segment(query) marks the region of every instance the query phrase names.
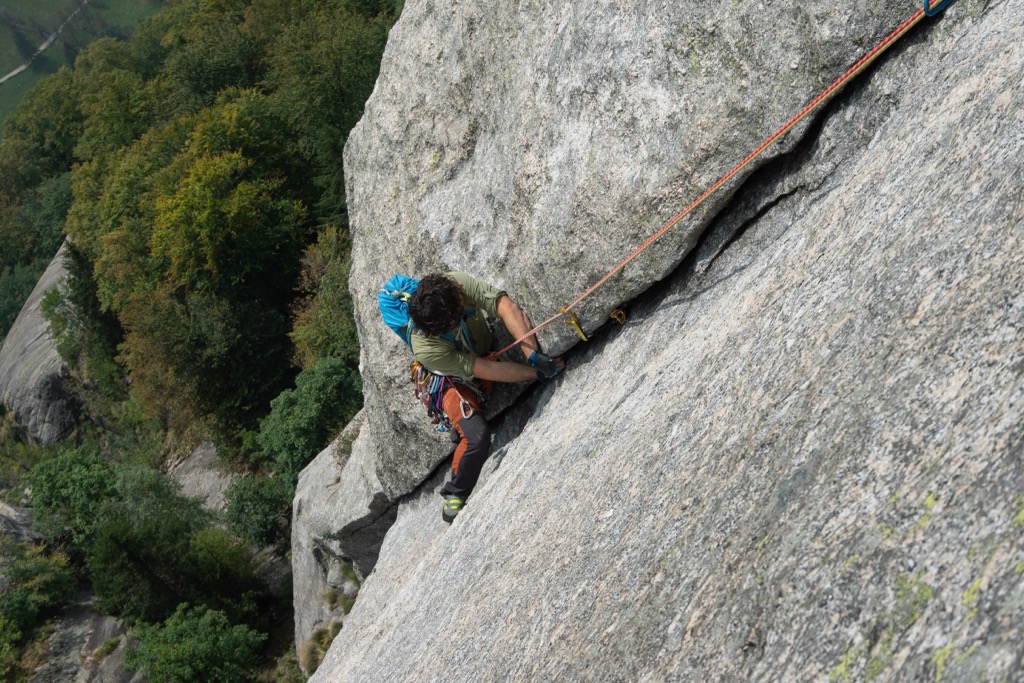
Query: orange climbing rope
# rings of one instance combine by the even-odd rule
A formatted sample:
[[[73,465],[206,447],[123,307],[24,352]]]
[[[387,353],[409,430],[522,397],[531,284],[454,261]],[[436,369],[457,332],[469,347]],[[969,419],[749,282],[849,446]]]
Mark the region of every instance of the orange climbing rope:
[[[584,340],[586,339],[578,325],[572,309],[586,298],[703,202],[744,168],[774,142],[829,99],[863,71],[893,44],[906,34],[924,17],[936,14],[952,0],[935,1],[923,0],[923,5],[851,66],[840,76],[780,127],[773,132],[752,151],[730,169],[688,205],[672,217],[604,275],[554,315],[538,325],[516,340],[490,356],[496,358],[560,319],[564,315],[570,315],[570,320],[566,323],[573,326]]]

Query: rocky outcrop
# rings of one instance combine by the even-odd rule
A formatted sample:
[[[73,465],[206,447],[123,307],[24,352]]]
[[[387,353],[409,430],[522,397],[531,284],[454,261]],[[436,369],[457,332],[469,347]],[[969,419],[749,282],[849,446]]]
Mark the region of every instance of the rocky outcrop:
[[[436,466],[448,446],[431,438],[408,392],[398,340],[376,320],[372,293],[391,271],[467,269],[508,288],[537,319],[555,311],[762,139],[909,10],[784,2],[769,7],[527,3],[508,7],[482,0],[450,7],[411,1],[392,33],[377,89],[346,151],[354,247],[352,283],[363,350],[366,422],[339,477],[361,482],[296,507],[296,528],[316,508],[315,538],[329,538],[337,558],[352,545],[339,530],[371,516],[369,501],[404,501],[352,612],[312,681],[547,680],[891,680],[1012,678],[1023,666],[1020,561],[1024,554],[1024,370],[1021,366],[1024,259],[1024,9],[1011,3],[958,2],[920,27],[829,107],[696,217],[674,231],[578,310],[590,330],[613,304],[634,300],[629,320],[570,357],[569,370],[498,421],[497,453],[467,508],[450,529],[439,520]],[[559,325],[543,336],[549,349],[564,350],[571,333]]]
[[[441,269],[464,269],[506,288],[538,322],[558,310],[765,137],[769,122],[782,122],[828,79],[897,23],[902,9],[881,5],[863,13],[825,2],[811,9],[794,0],[774,4],[769,13],[758,7],[657,3],[626,12],[613,3],[512,5],[484,0],[448,7],[425,0],[407,3],[391,35],[376,89],[346,147],[346,173],[353,240],[352,290],[363,355],[361,368],[368,422],[353,450],[352,467],[361,467],[361,492],[333,517],[342,526],[363,527],[426,479],[449,453],[449,444],[424,425],[421,408],[409,400],[404,348],[380,321],[373,299],[379,287],[392,272],[420,274]],[[586,329],[602,325],[611,309],[630,300],[675,269],[741,181],[742,176],[708,202],[705,209],[679,225],[576,309]],[[569,328],[559,323],[540,335],[549,351],[562,352],[577,339]],[[763,164],[795,144],[807,123],[762,158]],[[892,103],[882,99],[880,115],[891,110]]]
[[[344,622],[358,589],[359,582],[351,566],[356,564],[371,567],[375,564],[383,536],[394,521],[396,512],[393,505],[388,507],[384,517],[373,520],[362,529],[339,526],[333,516],[349,499],[364,505],[360,478],[352,477],[352,473],[362,471],[357,467],[345,467],[352,457],[362,457],[366,453],[352,454],[351,448],[364,424],[364,412],[360,412],[337,439],[330,445],[301,473],[293,502],[292,565],[294,614],[296,647],[300,658],[311,642],[316,642],[315,633],[339,628]],[[352,479],[342,482],[342,474]],[[344,538],[344,545],[337,542],[339,537]],[[317,533],[325,528],[328,533]]]
[[[33,683],[141,683],[147,679],[144,674],[126,669],[124,663],[124,653],[131,643],[125,625],[116,618],[97,614],[93,609],[91,596],[82,596],[79,601],[69,607],[65,615],[55,626],[47,641],[47,660],[32,674]]]
[[[204,441],[195,447],[187,456],[170,468],[169,475],[182,485],[181,494],[200,500],[207,510],[223,511],[226,505],[225,492],[237,475],[227,472],[220,464],[215,443]]]
[[[32,529],[31,522],[31,508],[17,508],[0,502],[0,535],[4,536],[18,542],[34,541],[41,540],[41,536]]]
[[[66,274],[63,264],[64,250],[63,246],[49,265],[32,292],[0,347],[0,401],[13,412],[23,438],[33,443],[48,444],[58,441],[70,433],[75,421],[76,405],[64,390],[63,379],[64,364],[57,351],[47,323],[40,311],[40,303],[46,292],[57,286]]]

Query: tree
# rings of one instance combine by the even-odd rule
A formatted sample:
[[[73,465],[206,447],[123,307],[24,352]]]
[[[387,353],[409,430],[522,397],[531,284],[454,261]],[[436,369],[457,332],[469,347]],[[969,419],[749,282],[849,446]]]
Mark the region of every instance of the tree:
[[[25,199],[34,230],[33,257],[49,260],[56,254],[64,239],[63,228],[66,217],[73,200],[71,188],[71,172],[67,171],[44,180],[37,185],[32,193]]]
[[[0,547],[3,551],[0,563],[0,574],[5,577],[7,585],[0,593],[0,618],[6,618],[23,634],[31,631],[38,623],[40,616],[52,613],[69,602],[75,594],[75,579],[68,556],[61,552],[50,552],[43,546],[29,543],[17,544],[5,539],[0,539]]]
[[[346,217],[343,169],[339,162],[349,133],[362,115],[365,103],[375,83],[388,32],[397,14],[377,7],[360,7],[351,2],[306,3],[307,13],[279,31],[270,48],[270,67],[266,79],[272,90],[271,100],[299,136],[299,151],[312,166],[315,182],[322,193],[315,207],[321,221],[345,225]]]
[[[0,615],[0,676],[6,676],[15,665],[19,652],[18,643],[21,639],[22,635],[15,624],[10,620]]]
[[[243,476],[233,480],[225,492],[227,521],[231,529],[240,536],[256,547],[266,547],[278,541],[282,531],[280,522],[289,512],[294,492],[293,488],[285,478],[275,476],[265,477]]]
[[[159,78],[165,82],[168,95],[167,105],[175,114],[196,111],[211,104],[219,92],[229,87],[251,87],[257,83],[261,61],[257,44],[242,29],[245,5],[244,0],[223,0],[209,1],[188,0],[171,5],[167,11],[167,30],[162,42],[171,48],[161,67]]]
[[[152,683],[191,683],[195,681],[210,683],[246,683],[253,679],[252,673],[257,663],[258,650],[267,636],[242,625],[232,625],[224,613],[201,606],[193,607],[182,603],[161,626],[141,625],[134,632],[139,641],[138,647],[127,651],[124,659],[130,668],[142,670]]]
[[[156,215],[151,241],[154,255],[166,262],[165,274],[169,285],[186,289],[224,290],[236,286],[243,286],[262,275],[286,253],[293,252],[302,215],[301,206],[276,194],[282,183],[276,178],[253,177],[249,172],[254,163],[237,152],[223,152],[194,159],[173,192],[156,198]]]
[[[48,539],[57,540],[68,534],[75,545],[84,546],[91,535],[95,525],[97,513],[107,499],[114,495],[114,472],[96,451],[88,448],[74,449],[67,448],[56,456],[37,465],[30,475],[32,493],[33,527]]]
[[[181,496],[177,483],[157,471],[139,467],[124,467],[119,470],[115,483],[116,496],[108,498],[99,508],[87,552],[86,560],[100,608],[130,620],[158,621],[166,618],[191,592],[190,544],[193,535],[209,523],[209,516],[196,501]]]
[[[159,471],[137,466],[121,466],[115,482],[116,496],[107,499],[98,511],[92,536],[86,552],[86,562],[100,607],[129,621],[157,622],[167,618],[181,602],[207,605],[240,620],[255,618],[263,588],[255,572],[255,566],[244,544],[212,526],[213,518],[196,500],[182,496],[178,484]]]
[[[37,180],[64,172],[70,168],[74,160],[73,149],[83,129],[83,118],[78,106],[78,90],[72,70],[63,67],[54,74],[38,82],[23,98],[14,114],[4,120],[1,137],[18,139],[33,146],[40,161]]]
[[[42,618],[52,614],[66,605],[72,599],[75,589],[75,578],[66,554],[59,552],[50,552],[42,546],[29,543],[16,543],[0,536],[0,576],[4,577],[3,586],[0,590],[0,676],[5,675],[14,664],[19,652],[19,644],[32,636]]]
[[[296,361],[301,367],[308,368],[321,358],[333,357],[340,359],[354,369],[358,367],[359,345],[353,317],[353,307],[348,288],[348,280],[351,261],[350,254],[350,239],[345,231],[331,225],[322,230],[316,243],[307,248],[303,260],[299,289],[306,295],[297,301],[293,308],[295,312],[290,337],[296,349]]]
[[[261,423],[257,441],[264,451],[273,460],[275,472],[295,483],[300,471],[326,444],[332,435],[353,417],[361,405],[361,385],[358,374],[339,359],[325,358],[303,371],[296,377],[296,389],[284,391],[271,402],[271,412]]]

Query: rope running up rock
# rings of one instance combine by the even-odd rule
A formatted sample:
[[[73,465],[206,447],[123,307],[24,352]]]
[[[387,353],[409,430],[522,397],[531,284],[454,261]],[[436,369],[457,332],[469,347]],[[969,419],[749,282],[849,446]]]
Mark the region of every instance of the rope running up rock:
[[[851,66],[841,75],[780,127],[773,132],[752,151],[724,174],[688,205],[670,219],[599,279],[558,312],[491,356],[496,358],[560,319],[567,313],[572,315],[572,309],[585,299],[642,252],[724,185],[784,134],[834,96],[849,82],[863,71],[926,16],[933,16],[946,7],[952,0],[937,2],[923,0],[923,5]]]

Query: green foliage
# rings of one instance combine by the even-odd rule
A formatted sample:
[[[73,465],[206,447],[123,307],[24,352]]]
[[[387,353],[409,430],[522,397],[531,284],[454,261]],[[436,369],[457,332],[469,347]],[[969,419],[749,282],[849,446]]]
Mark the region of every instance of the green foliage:
[[[187,595],[189,574],[188,558],[191,536],[206,526],[207,516],[197,503],[179,495],[177,486],[168,478],[155,471],[141,468],[127,468],[119,472],[115,486],[116,493],[99,506],[86,559],[100,608],[130,620],[143,619],[154,621],[166,618]]]
[[[6,674],[13,666],[17,658],[20,643],[31,637],[43,619],[55,613],[72,599],[75,589],[75,578],[66,554],[59,552],[48,552],[46,548],[29,543],[15,543],[0,536],[0,576],[4,576],[6,585],[0,592],[0,675]]]
[[[275,662],[273,669],[266,678],[261,677],[259,680],[269,680],[275,683],[305,683],[306,677],[302,675],[299,664],[294,644],[292,644],[287,652],[278,657]]]
[[[142,670],[152,683],[191,683],[198,680],[213,683],[246,683],[252,680],[252,674],[257,662],[258,651],[266,636],[243,625],[232,625],[225,613],[201,606],[193,607],[183,603],[161,626],[142,625],[137,628],[138,647],[127,651],[124,659],[130,668]]]
[[[280,265],[280,254],[294,252],[303,212],[300,204],[277,194],[283,183],[279,177],[259,174],[254,160],[237,151],[218,151],[211,154],[182,160],[183,172],[172,193],[156,197],[156,211],[151,242],[153,256],[165,263],[165,276],[170,286],[216,290],[247,285],[249,280],[270,274],[272,267]]]
[[[101,74],[90,74],[90,81],[95,88],[83,91],[79,106],[86,119],[82,135],[75,148],[76,157],[88,159],[95,158],[105,153],[113,152],[129,144],[140,136],[155,122],[157,102],[139,74],[134,71],[122,68],[112,68]]]
[[[307,10],[284,26],[270,46],[270,67],[266,80],[274,93],[270,96],[299,136],[299,152],[311,163],[315,181],[322,192],[316,207],[321,221],[344,224],[346,220],[344,185],[341,160],[346,137],[362,115],[365,102],[372,91],[379,69],[380,59],[394,15],[373,1],[351,2],[303,3],[302,7]]]
[[[277,472],[266,478],[240,480],[229,492],[229,522],[234,532],[260,545],[284,532],[296,474],[359,407],[358,349],[347,286],[349,247],[341,153],[375,80],[388,29],[401,8],[390,0],[176,0],[140,28],[131,40],[103,39],[79,51],[74,69],[63,69],[34,89],[0,130],[0,321],[11,320],[66,234],[68,283],[46,297],[44,306],[86,418],[75,433],[92,446],[62,447],[55,456],[16,443],[8,426],[2,441],[3,483],[23,492],[22,473],[32,466],[32,500],[38,528],[81,553],[102,605],[131,621],[167,619],[184,600],[236,622],[266,611],[251,556],[234,535],[215,529],[212,518],[160,473],[125,462],[155,465],[167,447],[161,431],[214,427],[217,438],[251,434]],[[24,635],[14,620],[0,621],[0,665]],[[11,597],[25,620],[37,602]],[[211,674],[191,672],[186,680],[218,680]]]
[[[28,180],[32,184],[46,177],[59,174],[69,170],[73,161],[73,149],[83,129],[83,117],[78,107],[78,90],[72,70],[62,67],[58,72],[38,83],[25,97],[14,114],[5,120],[1,132],[4,139],[13,138],[28,144],[36,153],[26,159],[36,171],[36,177]]]
[[[57,252],[64,238],[63,231],[64,222],[73,200],[70,172],[64,172],[50,177],[40,182],[26,198],[26,203],[33,226],[34,236],[32,254],[35,258],[52,258]]]
[[[17,264],[10,268],[4,268],[0,274],[0,339],[6,336],[36,284],[46,267],[48,262],[42,260],[27,264]]]
[[[101,308],[112,311],[126,330],[119,357],[130,374],[137,396],[173,428],[211,413],[229,431],[251,421],[291,379],[291,370],[280,360],[289,355],[288,307],[305,231],[302,204],[291,197],[285,170],[291,162],[281,124],[265,112],[263,98],[255,92],[226,92],[214,107],[148,133],[122,153],[116,169],[97,162],[78,172],[81,182],[97,187],[98,202],[77,204],[68,219],[68,229],[84,253],[95,254],[96,293]]]
[[[0,500],[16,506],[26,505],[25,493],[32,470],[41,462],[52,455],[52,447],[44,447],[23,443],[18,440],[18,428],[13,415],[0,404]]]
[[[0,676],[6,676],[14,667],[18,657],[19,651],[18,644],[22,637],[22,634],[12,620],[0,615]]]
[[[122,642],[122,638],[119,636],[104,640],[101,644],[93,653],[93,657],[98,660],[101,660],[113,653]]]
[[[341,624],[333,621],[328,628],[319,628],[315,630],[303,645],[298,657],[303,669],[312,673],[318,669],[334,639],[340,631]]]
[[[0,563],[0,575],[4,576],[8,584],[0,594],[0,615],[8,619],[23,633],[28,632],[37,625],[39,616],[53,611],[70,601],[75,592],[75,580],[67,554],[59,552],[49,552],[42,546],[29,543],[18,544],[6,539],[0,539],[0,547],[3,551]]]
[[[294,492],[293,487],[285,479],[278,477],[266,477],[243,476],[237,478],[230,484],[225,493],[227,505],[226,514],[230,529],[256,547],[266,547],[281,540],[282,530],[281,520],[286,517],[289,512]]]
[[[255,427],[271,400],[293,381],[292,358],[308,368],[317,358],[338,357],[355,367],[358,350],[347,292],[348,247],[341,152],[372,88],[387,35],[399,8],[388,0],[343,0],[321,3],[304,0],[179,0],[145,23],[130,41],[99,40],[79,52],[74,70],[65,69],[36,89],[0,139],[0,232],[12,260],[22,265],[44,245],[53,245],[61,222],[74,242],[79,276],[49,305],[64,351],[85,387],[95,384],[113,401],[131,385],[133,398],[171,430],[206,420],[223,436]],[[21,269],[7,275],[20,296],[29,279]],[[72,166],[73,201],[69,207],[67,171]],[[307,266],[298,283],[304,252]]]
[[[300,286],[306,296],[296,303],[291,338],[296,350],[296,359],[302,367],[308,368],[321,358],[333,357],[344,360],[351,368],[357,368],[359,350],[348,283],[351,245],[347,233],[330,225],[320,233],[318,241],[307,249],[304,256]]]
[[[197,110],[212,103],[218,92],[231,87],[249,87],[256,84],[261,62],[257,44],[243,29],[244,10],[247,3],[240,0],[222,0],[214,2],[202,0],[182,0],[168,8],[165,13],[168,24],[163,43],[171,48],[159,74],[168,88],[168,103],[174,113],[183,113]]]
[[[339,359],[324,358],[300,373],[296,379],[296,389],[283,392],[271,402],[271,412],[262,423],[257,441],[273,462],[276,472],[294,482],[302,468],[324,447],[329,440],[361,408],[361,384],[358,374]]]
[[[50,540],[58,540],[68,535],[74,544],[84,546],[94,530],[97,513],[106,500],[115,494],[113,469],[102,459],[95,448],[83,447],[79,448],[64,448],[58,455],[37,465],[31,473],[33,524],[34,528]]]
[[[122,337],[117,319],[101,310],[92,273],[91,265],[77,245],[69,243],[64,253],[63,264],[67,275],[64,283],[48,292],[41,302],[41,311],[49,323],[60,355],[84,385],[93,386],[111,398],[123,397],[125,393],[121,379],[123,372],[115,361],[116,348]]]
[[[191,576],[191,591],[187,599],[195,603],[201,603],[223,611],[236,620],[255,620],[258,616],[265,587],[257,575],[257,565],[248,546],[241,540],[216,526],[208,526],[193,534],[189,546],[189,556]]]
[[[119,468],[114,488],[116,493],[100,506],[86,553],[86,561],[100,607],[129,620],[160,621],[172,613],[178,604],[188,601],[222,610],[238,619],[254,617],[262,587],[255,573],[255,566],[245,547],[233,538],[211,526],[212,518],[196,501],[182,496],[178,484],[165,475],[149,468],[128,466]]]

